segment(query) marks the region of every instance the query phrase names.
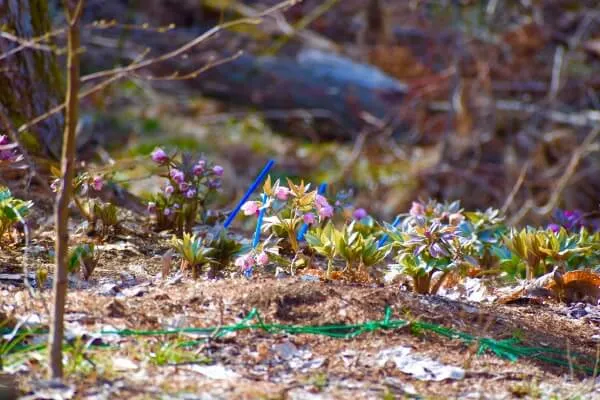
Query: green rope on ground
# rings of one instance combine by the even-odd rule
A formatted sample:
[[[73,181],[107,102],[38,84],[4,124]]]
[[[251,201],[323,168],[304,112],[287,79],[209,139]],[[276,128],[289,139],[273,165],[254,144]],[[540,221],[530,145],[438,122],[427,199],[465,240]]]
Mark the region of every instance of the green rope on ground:
[[[415,332],[431,332],[447,338],[460,341],[468,345],[476,343],[478,356],[489,351],[497,356],[514,362],[522,358],[528,358],[560,366],[569,366],[575,369],[589,373],[594,369],[568,360],[580,360],[589,365],[593,365],[594,361],[591,357],[580,353],[572,353],[568,356],[563,350],[543,347],[529,347],[520,345],[516,338],[498,340],[487,337],[478,337],[428,322],[410,321],[399,319],[392,319],[392,309],[388,305],[383,319],[354,324],[311,325],[307,326],[298,325],[270,324],[265,323],[258,310],[254,308],[238,323],[224,326],[200,328],[188,328],[153,330],[102,330],[99,335],[140,336],[162,336],[188,334],[199,334],[208,337],[219,338],[234,332],[259,330],[272,334],[309,334],[325,336],[338,339],[350,339],[366,333],[384,330],[394,330],[409,327]],[[12,347],[10,351],[4,354],[37,350],[43,349],[43,345],[33,345],[20,344]],[[189,347],[205,341],[205,339],[190,341],[180,344],[181,347]],[[40,329],[23,332],[30,336],[40,333]]]

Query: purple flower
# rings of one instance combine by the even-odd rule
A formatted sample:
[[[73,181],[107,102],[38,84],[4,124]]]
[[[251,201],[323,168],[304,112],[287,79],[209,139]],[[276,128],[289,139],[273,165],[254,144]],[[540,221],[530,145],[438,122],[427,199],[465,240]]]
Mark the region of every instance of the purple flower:
[[[207,186],[211,189],[217,189],[221,187],[221,181],[218,179],[211,179],[207,182]]]
[[[51,184],[50,186],[52,191],[54,192],[58,192],[60,185],[60,181],[59,179],[55,179]]]
[[[587,225],[584,216],[581,211],[577,210],[562,210],[558,209],[554,211],[553,217],[554,225],[558,225],[559,227],[563,227],[569,231],[573,231],[578,230]]]
[[[163,212],[164,215],[166,216],[170,216],[172,214],[172,210],[169,208],[165,208]]]
[[[102,176],[95,176],[92,181],[92,188],[96,191],[98,191],[102,190],[104,183]]]
[[[201,175],[204,171],[206,162],[203,160],[199,160],[194,166],[192,171],[195,176],[197,176]]]
[[[290,190],[286,187],[280,186],[276,188],[274,193],[278,200],[285,201],[287,201],[290,193]]]
[[[190,188],[185,194],[186,198],[191,199],[195,197],[196,195],[196,190],[194,188]]]
[[[316,218],[314,214],[309,212],[309,213],[304,214],[303,219],[304,223],[308,225],[312,225],[316,223]]]
[[[156,148],[151,154],[151,157],[154,162],[161,165],[166,164],[169,160],[169,158],[165,151],[160,148]]]
[[[547,228],[548,229],[555,233],[555,234],[560,232],[561,228],[561,226],[557,224],[553,223],[552,223],[548,225]]]
[[[323,196],[319,194],[318,193],[315,197],[315,203],[318,209],[319,208],[329,206],[328,200]]]
[[[170,175],[173,180],[177,183],[180,184],[183,182],[184,182],[185,177],[183,172],[175,168],[174,168],[170,171]]]
[[[327,218],[331,218],[333,215],[333,207],[329,205],[322,207],[318,210],[319,216],[323,219]]]
[[[7,135],[0,135],[0,145],[5,145],[9,143],[9,139],[8,139]]]
[[[15,154],[11,151],[4,150],[0,151],[0,160],[3,161],[12,160],[15,156]]]
[[[222,176],[224,171],[223,167],[219,165],[215,165],[212,170],[216,176]]]
[[[164,193],[167,198],[171,196],[171,195],[174,191],[174,187],[171,185],[166,185],[164,189]]]
[[[368,216],[368,215],[367,211],[363,208],[359,208],[355,210],[354,209],[353,216],[354,219],[359,221]]]
[[[152,214],[156,212],[156,203],[154,202],[149,202],[147,206],[147,211]]]
[[[247,201],[241,208],[241,209],[246,216],[253,215],[257,215],[259,214],[259,210],[262,204],[260,202],[256,201]]]
[[[190,185],[186,182],[183,182],[179,183],[179,190],[184,193],[185,192],[190,188]]]

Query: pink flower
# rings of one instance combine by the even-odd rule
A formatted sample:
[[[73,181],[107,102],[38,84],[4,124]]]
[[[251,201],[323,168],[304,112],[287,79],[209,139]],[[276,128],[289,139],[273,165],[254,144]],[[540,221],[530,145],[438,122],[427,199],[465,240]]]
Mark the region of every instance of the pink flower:
[[[222,176],[224,171],[223,167],[219,165],[215,165],[212,170],[213,170],[214,174],[218,176]]]
[[[353,216],[354,219],[359,221],[368,216],[368,215],[367,211],[363,208],[359,208],[355,210],[354,209]]]
[[[330,218],[333,216],[333,212],[334,210],[332,206],[328,205],[327,206],[321,207],[318,211],[320,218],[324,219],[326,218]]]
[[[253,266],[255,262],[254,258],[251,253],[248,253],[237,258],[234,263],[235,266],[243,270],[245,270],[252,267]]]
[[[167,185],[164,189],[164,193],[167,198],[174,192],[174,187],[170,185]]]
[[[154,202],[149,202],[147,206],[147,211],[150,213],[155,213],[156,211],[156,203]]]
[[[290,191],[287,187],[280,186],[275,189],[275,193],[274,193],[278,200],[285,201],[287,201]]]
[[[411,216],[420,216],[425,214],[425,207],[420,203],[416,202],[412,202],[412,205],[409,213],[410,213]]]
[[[256,258],[256,263],[259,265],[263,266],[269,263],[269,258],[266,252],[263,251],[257,255]]]
[[[308,225],[311,225],[316,223],[316,219],[314,214],[310,212],[305,214],[304,213],[303,219],[304,223]]]
[[[259,214],[259,210],[262,204],[260,202],[256,201],[247,201],[241,208],[241,209],[244,213],[244,215],[248,216],[253,215],[257,215]]]
[[[160,148],[156,148],[151,154],[151,157],[154,162],[158,164],[166,164],[169,160],[169,158],[165,151]]]
[[[95,191],[99,191],[102,190],[104,183],[104,181],[102,177],[100,176],[95,176],[92,181],[92,187]]]
[[[319,208],[329,206],[328,200],[323,196],[319,194],[317,194],[315,198],[315,203],[318,209]]]
[[[180,184],[184,181],[185,177],[183,172],[177,169],[173,168],[170,172],[170,175],[173,180],[177,183]]]
[[[192,171],[195,176],[197,176],[201,175],[204,171],[206,162],[203,160],[199,160],[194,166]]]
[[[190,188],[185,194],[186,198],[190,199],[194,198],[196,194],[196,190],[194,188]]]

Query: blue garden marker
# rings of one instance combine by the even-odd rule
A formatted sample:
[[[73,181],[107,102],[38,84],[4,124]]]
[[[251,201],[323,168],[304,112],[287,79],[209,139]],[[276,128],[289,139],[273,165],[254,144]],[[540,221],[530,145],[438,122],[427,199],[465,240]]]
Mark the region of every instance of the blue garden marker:
[[[386,234],[384,234],[380,239],[378,243],[378,248],[380,248],[385,244],[388,239],[388,235]],[[392,227],[395,228],[398,226],[401,221],[401,218],[399,214],[395,219],[392,224]]]
[[[262,206],[259,212],[255,230],[252,244],[252,248],[255,249],[258,244],[260,240],[261,230],[264,217],[267,208],[266,205],[267,199],[267,195],[263,193],[261,198],[262,202]]]
[[[275,161],[271,159],[267,163],[263,169],[252,184],[248,190],[244,195],[234,210],[230,213],[223,226],[226,230],[229,227],[239,212],[244,203],[245,203],[254,192],[260,184],[265,178],[275,163]]]
[[[298,234],[297,235],[297,240],[299,241],[303,241],[306,233],[309,227],[309,225],[305,223],[300,227]],[[319,187],[317,191],[318,194],[323,195],[324,195],[327,189],[327,184],[328,183],[324,182]]]

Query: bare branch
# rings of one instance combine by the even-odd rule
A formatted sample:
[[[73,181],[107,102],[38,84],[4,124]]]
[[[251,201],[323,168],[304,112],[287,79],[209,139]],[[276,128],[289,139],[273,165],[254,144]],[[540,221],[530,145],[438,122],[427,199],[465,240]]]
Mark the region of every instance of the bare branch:
[[[158,63],[168,60],[181,55],[219,32],[240,24],[257,24],[261,23],[261,18],[267,15],[282,9],[287,8],[299,2],[299,0],[289,0],[270,8],[260,13],[254,18],[244,18],[215,26],[201,35],[172,51],[151,59],[124,67],[115,68],[113,69],[90,74],[82,77],[82,82],[85,82],[107,76],[118,74],[127,74],[149,66]]]

